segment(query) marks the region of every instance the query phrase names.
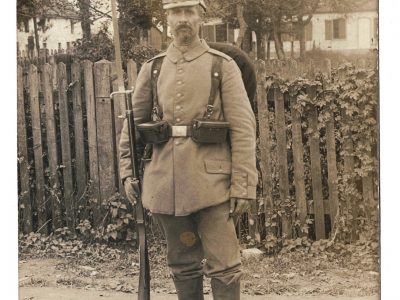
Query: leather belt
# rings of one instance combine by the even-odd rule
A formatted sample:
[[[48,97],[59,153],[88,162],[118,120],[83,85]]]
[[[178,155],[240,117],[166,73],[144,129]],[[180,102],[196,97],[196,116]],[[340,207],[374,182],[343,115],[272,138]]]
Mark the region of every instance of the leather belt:
[[[174,126],[170,126],[170,137],[191,137],[192,135],[192,126],[182,126],[172,125]]]

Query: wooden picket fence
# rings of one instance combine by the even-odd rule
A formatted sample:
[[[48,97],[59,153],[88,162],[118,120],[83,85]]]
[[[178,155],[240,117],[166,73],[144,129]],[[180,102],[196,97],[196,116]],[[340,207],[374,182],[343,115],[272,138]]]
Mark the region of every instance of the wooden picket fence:
[[[354,176],[357,160],[355,153],[355,145],[350,135],[340,138],[340,133],[335,122],[334,113],[328,105],[322,108],[310,104],[307,116],[302,115],[295,107],[298,101],[298,95],[290,91],[291,87],[285,86],[288,90],[282,89],[279,80],[273,80],[269,88],[265,78],[272,77],[284,79],[287,83],[300,77],[313,81],[318,73],[325,75],[323,93],[324,97],[339,97],[338,91],[333,92],[332,65],[331,60],[327,59],[316,63],[312,60],[306,63],[299,63],[293,60],[284,62],[278,61],[268,62],[260,61],[256,62],[258,83],[257,92],[257,113],[259,129],[259,140],[258,147],[262,189],[258,202],[253,203],[247,222],[249,235],[258,242],[270,233],[276,236],[291,238],[307,236],[317,240],[329,237],[343,213],[338,209],[345,206],[350,207],[352,223],[350,230],[350,240],[358,240],[360,228],[358,220],[363,213],[366,219],[378,211],[378,176],[376,168],[365,173],[357,183],[355,178],[348,180],[363,197],[350,203],[352,199],[345,199],[345,203],[339,203],[339,177]],[[361,59],[352,65],[360,69],[375,68],[374,62]],[[317,95],[317,86],[311,83],[305,86],[307,96],[313,100]],[[344,110],[339,113],[346,122],[346,126],[353,126],[351,119]],[[345,80],[346,71],[336,69],[339,80]],[[332,116],[323,125],[319,118],[322,113]],[[324,137],[325,151],[322,151],[320,127],[324,127]],[[310,129],[312,134],[308,135],[308,145],[304,139],[306,135],[304,127]],[[369,151],[370,159],[376,159],[377,152]],[[346,154],[338,158],[338,149],[343,149]],[[309,193],[306,192],[306,182],[311,186]],[[305,147],[309,147],[306,159],[304,152]],[[274,227],[269,225],[275,222],[280,223]],[[288,209],[288,202],[295,208]],[[281,207],[277,207],[276,202],[280,202]],[[365,210],[360,214],[360,206]],[[302,227],[309,230],[302,231]]]
[[[124,112],[124,102],[119,95],[115,101],[110,100],[110,92],[117,90],[115,66],[112,62],[102,60],[95,63],[89,61],[77,62],[71,64],[57,63],[18,66],[18,148],[20,231],[25,233],[36,231],[47,233],[64,226],[74,230],[78,219],[82,220],[90,216],[82,215],[80,207],[90,207],[92,226],[96,227],[101,223],[105,213],[101,203],[118,192],[123,193],[118,170],[118,143],[123,122],[120,117]],[[314,229],[316,239],[327,238],[337,214],[339,205],[337,185],[338,177],[334,120],[327,123],[326,134],[328,174],[326,180],[329,186],[329,199],[324,199],[319,136],[312,134],[310,142],[310,175],[305,174],[305,163],[303,158],[302,121],[298,112],[291,110],[291,125],[292,146],[288,148],[285,103],[285,96],[276,85],[266,93],[265,84],[266,75],[272,71],[261,62],[258,66],[258,109],[260,167],[263,187],[259,202],[254,204],[249,215],[246,229],[253,238],[260,240],[261,227],[260,214],[266,216],[261,220],[267,220],[276,200],[272,190],[279,190],[279,199],[288,199],[291,187],[295,187],[295,202],[300,222],[304,225],[309,215],[314,215]],[[376,201],[376,191],[372,182],[375,174],[371,173],[363,186],[365,198],[369,201]],[[135,86],[137,75],[136,62],[130,60],[127,64],[127,87]],[[282,215],[282,234],[292,237],[292,220]],[[318,113],[316,107],[308,120],[310,128],[318,133]],[[272,167],[271,134],[276,136],[276,169]],[[312,182],[312,205],[306,195],[305,179]],[[275,123],[274,128],[270,128],[268,103],[272,103]],[[355,164],[347,157],[344,165],[350,170]],[[293,74],[295,66],[289,64],[287,74]],[[311,86],[307,91],[312,98],[316,91]],[[293,156],[293,165],[288,165],[288,153]],[[289,98],[290,106],[295,106],[296,98]],[[290,180],[289,168],[293,169],[293,175]],[[351,147],[351,141],[347,141],[347,147]]]
[[[78,206],[90,188],[90,202],[83,204],[92,206],[94,224],[100,224],[103,217],[101,202],[122,190],[118,174],[117,156],[118,152],[118,142],[123,121],[119,116],[123,114],[124,102],[119,98],[115,101],[110,100],[110,92],[117,89],[114,63],[105,60],[94,63],[87,61],[81,63],[75,62],[69,65],[63,63],[38,65],[18,66],[18,127],[19,177],[20,229],[24,232],[39,231],[45,233],[64,226],[74,229],[76,225]],[[136,62],[129,61],[127,65],[128,85],[134,86],[137,76]]]

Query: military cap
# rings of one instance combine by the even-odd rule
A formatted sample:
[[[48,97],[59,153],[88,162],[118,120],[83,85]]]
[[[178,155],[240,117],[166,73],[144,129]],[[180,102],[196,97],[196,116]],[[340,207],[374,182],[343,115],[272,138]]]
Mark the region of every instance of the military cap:
[[[206,10],[206,6],[204,0],[163,0],[162,3],[163,3],[163,7],[164,9],[168,9],[178,7],[190,6],[199,5],[205,10]]]

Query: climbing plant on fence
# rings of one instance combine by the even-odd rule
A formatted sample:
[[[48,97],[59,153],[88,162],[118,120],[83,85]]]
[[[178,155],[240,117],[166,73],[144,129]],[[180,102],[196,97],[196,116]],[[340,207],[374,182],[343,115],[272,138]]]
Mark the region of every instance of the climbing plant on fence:
[[[377,239],[378,213],[377,190],[378,186],[377,169],[377,102],[378,81],[376,69],[357,68],[350,64],[344,64],[335,69],[325,73],[315,72],[309,73],[292,80],[283,79],[277,75],[267,76],[262,86],[266,91],[266,104],[262,111],[258,111],[260,126],[264,126],[264,135],[268,136],[267,140],[260,139],[260,148],[264,151],[270,151],[269,166],[264,166],[264,174],[269,180],[260,180],[264,185],[259,197],[260,205],[258,222],[265,222],[265,230],[261,238],[267,251],[273,251],[287,239],[305,236],[319,239],[329,237],[346,242],[353,242],[360,239]],[[264,66],[262,62],[259,66],[259,75],[263,73]],[[267,199],[271,199],[268,207],[264,207]],[[268,114],[268,122],[261,120]],[[259,95],[259,101],[265,98]]]

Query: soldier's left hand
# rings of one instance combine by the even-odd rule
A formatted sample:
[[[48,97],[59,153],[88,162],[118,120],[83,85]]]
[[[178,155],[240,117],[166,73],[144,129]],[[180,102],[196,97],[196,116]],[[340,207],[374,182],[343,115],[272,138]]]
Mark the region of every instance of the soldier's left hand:
[[[236,198],[232,197],[230,200],[230,216],[239,216],[250,209],[250,199],[246,199]]]

